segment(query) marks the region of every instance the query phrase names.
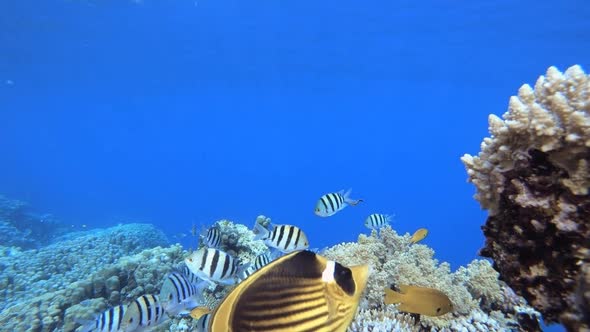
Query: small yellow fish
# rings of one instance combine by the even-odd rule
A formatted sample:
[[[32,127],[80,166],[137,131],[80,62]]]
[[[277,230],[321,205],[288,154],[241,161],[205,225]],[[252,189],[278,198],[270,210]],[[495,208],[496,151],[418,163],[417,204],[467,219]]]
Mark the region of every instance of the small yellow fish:
[[[203,316],[210,313],[211,311],[208,307],[202,306],[200,306],[195,308],[190,311],[190,316],[195,319],[197,320],[201,318]]]
[[[427,235],[428,234],[428,230],[424,228],[420,228],[413,234],[410,240],[411,243],[415,243],[420,241],[424,239]]]
[[[436,289],[407,285],[399,285],[400,292],[397,292],[387,287],[385,289],[385,293],[384,304],[398,304],[397,309],[404,312],[426,315],[427,316],[439,316],[451,312],[453,309],[453,305],[450,299],[443,293]]]

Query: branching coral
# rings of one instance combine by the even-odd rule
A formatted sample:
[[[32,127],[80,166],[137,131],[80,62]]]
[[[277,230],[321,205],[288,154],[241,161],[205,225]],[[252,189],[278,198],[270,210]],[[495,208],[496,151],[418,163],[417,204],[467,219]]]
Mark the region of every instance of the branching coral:
[[[539,330],[538,317],[531,314],[532,325],[520,326],[517,314],[523,312],[515,306],[525,306],[523,301],[507,302],[503,294],[503,284],[498,279],[498,275],[487,261],[474,261],[466,268],[460,268],[456,273],[451,273],[449,264],[445,262],[439,263],[434,257],[434,250],[422,244],[410,244],[408,236],[400,236],[389,226],[382,229],[379,237],[374,230],[371,236],[360,235],[357,243],[344,243],[329,248],[322,254],[345,265],[369,264],[371,271],[365,295],[360,306],[361,310],[351,327],[350,331],[418,331],[436,329],[459,330],[468,325],[475,326],[480,325],[488,331],[500,331],[504,329],[517,329],[532,331]],[[408,284],[439,289],[448,295],[454,304],[455,312],[439,317],[423,317],[418,321],[410,320],[407,315],[397,311],[393,305],[385,306],[383,302],[383,288],[393,284]]]
[[[579,314],[580,298],[578,290],[582,271],[590,262],[590,222],[590,169],[590,77],[584,73],[580,66],[574,66],[561,73],[554,66],[548,69],[546,75],[539,78],[533,88],[525,84],[518,90],[518,96],[511,97],[508,110],[501,119],[493,114],[489,116],[490,137],[483,140],[479,156],[463,155],[462,160],[467,169],[469,179],[477,188],[476,198],[484,209],[489,209],[489,217],[483,229],[487,239],[481,254],[493,258],[495,267],[506,282],[540,311],[547,322],[562,321],[571,331],[590,325],[589,316]]]

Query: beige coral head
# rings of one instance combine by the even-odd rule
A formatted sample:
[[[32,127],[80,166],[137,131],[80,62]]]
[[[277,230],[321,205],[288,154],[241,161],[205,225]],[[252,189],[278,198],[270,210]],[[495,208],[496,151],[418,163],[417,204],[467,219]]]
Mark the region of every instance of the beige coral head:
[[[505,173],[515,167],[519,162],[529,159],[531,150],[537,150],[548,154],[552,162],[563,168],[569,176],[561,181],[575,195],[586,195],[590,186],[590,177],[588,167],[588,148],[590,148],[590,78],[579,65],[574,65],[562,73],[555,67],[549,67],[545,75],[539,77],[533,88],[527,84],[521,85],[517,95],[510,98],[507,112],[500,117],[492,114],[488,118],[490,137],[484,138],[480,153],[476,156],[466,154],[460,158],[465,165],[468,175],[468,181],[473,183],[477,189],[475,197],[484,209],[489,209],[491,216],[496,213],[500,196],[503,192],[506,184]]]

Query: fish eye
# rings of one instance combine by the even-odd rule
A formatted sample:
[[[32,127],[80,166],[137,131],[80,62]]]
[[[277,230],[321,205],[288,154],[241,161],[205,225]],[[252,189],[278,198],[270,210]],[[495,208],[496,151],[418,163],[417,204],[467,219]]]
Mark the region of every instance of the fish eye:
[[[442,310],[441,309],[440,307],[436,309],[437,314],[438,313]]]
[[[168,299],[171,300],[172,300],[172,296],[173,298],[172,294],[169,294]]]
[[[192,258],[188,258],[189,263],[190,262],[193,262],[193,259]]]

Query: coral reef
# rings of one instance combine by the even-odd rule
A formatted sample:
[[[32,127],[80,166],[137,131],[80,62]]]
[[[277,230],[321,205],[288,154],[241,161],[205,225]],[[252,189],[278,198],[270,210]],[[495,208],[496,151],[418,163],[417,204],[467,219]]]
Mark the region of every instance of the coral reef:
[[[22,324],[33,324],[35,331],[50,331],[63,324],[64,310],[83,301],[99,297],[104,297],[103,301],[85,301],[85,305],[94,308],[118,303],[126,297],[131,298],[142,293],[156,290],[159,286],[154,283],[152,270],[157,269],[161,260],[171,260],[163,258],[153,258],[149,251],[138,255],[134,261],[124,257],[138,253],[144,249],[167,245],[168,241],[163,233],[150,225],[142,224],[127,224],[103,230],[89,231],[77,238],[56,243],[37,250],[21,250],[17,248],[0,247],[2,254],[0,258],[0,310],[0,325],[24,331]],[[165,252],[175,249],[180,254],[180,246],[170,249],[159,249]],[[146,266],[150,266],[149,272],[145,272]],[[139,264],[145,264],[139,269]]]
[[[463,267],[452,273],[449,264],[445,262],[439,263],[434,257],[434,250],[422,244],[410,244],[410,234],[399,236],[389,225],[381,229],[379,237],[374,230],[370,236],[360,235],[356,243],[343,243],[327,249],[322,255],[346,265],[355,265],[369,262],[371,271],[365,296],[360,305],[361,309],[349,331],[414,331],[437,330],[460,331],[473,327],[480,331],[540,331],[538,314],[521,299],[514,301],[515,294],[504,290],[507,286],[498,280],[498,274],[486,260],[475,260],[465,268]],[[383,289],[391,284],[409,284],[440,289],[454,302],[454,313],[438,317],[422,317],[418,320],[411,319],[409,315],[398,312],[394,306],[383,305]]]
[[[30,211],[28,204],[22,201],[9,199],[0,194],[0,243],[5,246],[15,246],[25,249],[36,248],[49,243],[57,236],[67,233],[71,230],[49,214],[38,214]]]
[[[546,75],[539,78],[533,88],[526,84],[519,89],[518,96],[511,97],[508,110],[501,119],[494,115],[489,115],[489,130],[492,136],[484,139],[478,156],[465,155],[461,158],[466,167],[470,180],[477,188],[476,200],[490,213],[483,230],[487,241],[480,254],[492,259],[503,280],[542,314],[546,322],[561,322],[571,331],[590,328],[587,281],[590,258],[590,195],[590,77],[578,66],[574,66],[561,73],[554,66],[548,69]]]
[[[357,243],[343,243],[327,249],[322,254],[345,265],[354,265],[367,262],[372,266],[366,293],[361,302],[359,311],[348,331],[539,331],[539,314],[497,278],[498,274],[486,260],[476,260],[452,273],[449,264],[433,259],[434,251],[423,244],[410,244],[410,234],[399,236],[389,225],[380,230],[380,236],[374,230],[370,236],[360,235]],[[90,320],[109,307],[128,303],[138,296],[159,293],[165,274],[180,265],[187,253],[178,244],[167,248],[157,247],[139,252],[141,244],[145,248],[157,242],[158,232],[146,225],[123,225],[55,244],[37,251],[23,251],[13,248],[2,248],[4,254],[0,262],[5,268],[2,275],[9,280],[12,293],[4,295],[9,304],[0,314],[0,325],[8,330],[27,331],[73,331],[80,327],[80,321]],[[383,305],[383,287],[392,284],[409,283],[443,290],[455,303],[455,311],[440,317],[420,317],[399,312],[394,305]],[[217,221],[224,241],[222,247],[246,263],[268,249],[261,241],[253,241],[254,235],[248,227],[226,220]],[[197,321],[189,317],[175,317],[152,329],[156,331],[193,331]],[[231,288],[217,285],[204,290],[201,304],[213,309]],[[49,266],[47,280],[27,281],[39,274],[42,261]],[[77,271],[70,274],[63,269],[50,267],[62,264],[72,264]],[[263,222],[271,220],[261,215],[257,220]],[[19,262],[26,262],[23,267],[17,268]],[[53,259],[57,255],[65,259]]]

